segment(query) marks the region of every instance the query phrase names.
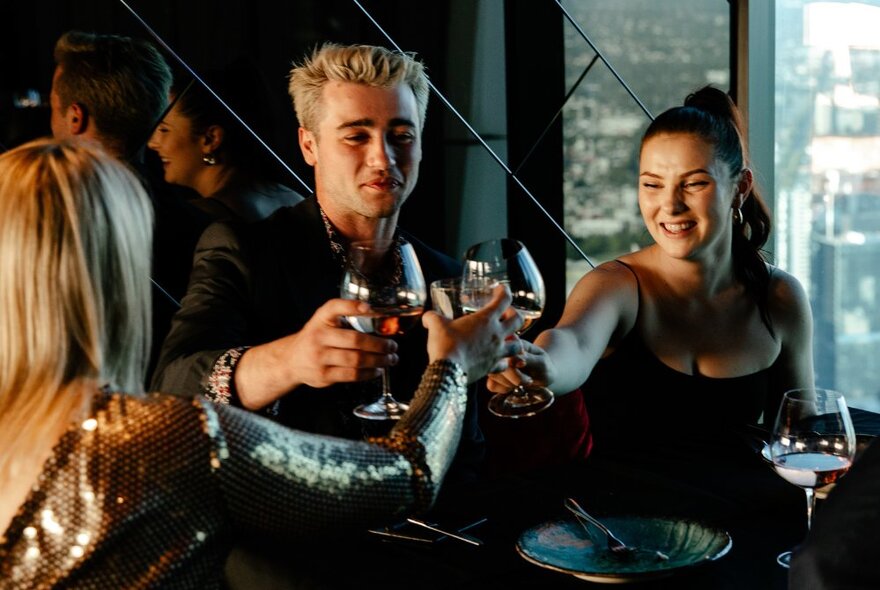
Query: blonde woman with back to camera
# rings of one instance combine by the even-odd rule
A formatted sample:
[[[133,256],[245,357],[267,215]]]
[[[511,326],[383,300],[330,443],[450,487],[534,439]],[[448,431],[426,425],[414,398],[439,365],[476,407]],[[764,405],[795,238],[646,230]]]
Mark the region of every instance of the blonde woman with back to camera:
[[[85,144],[41,139],[0,155],[0,532],[0,588],[73,586],[95,588],[220,588],[224,561],[235,533],[294,539],[379,523],[430,507],[452,458],[460,434],[468,380],[477,379],[509,351],[504,341],[522,322],[507,310],[511,296],[502,288],[481,312],[451,323],[430,312],[425,315],[430,361],[409,412],[386,437],[357,442],[290,430],[255,415],[199,398],[190,400],[140,392],[149,341],[149,260],[152,215],[146,194],[126,166]],[[317,312],[335,315],[365,310],[356,302],[334,302]]]

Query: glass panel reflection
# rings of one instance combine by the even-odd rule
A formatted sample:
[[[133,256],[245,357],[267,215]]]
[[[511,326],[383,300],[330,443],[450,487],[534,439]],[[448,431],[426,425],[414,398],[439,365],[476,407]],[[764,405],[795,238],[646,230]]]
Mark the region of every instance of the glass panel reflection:
[[[196,72],[211,72],[244,55],[253,58],[269,88],[267,145],[298,175],[311,185],[311,171],[302,161],[296,139],[296,121],[286,93],[286,77],[290,64],[323,40],[391,45],[375,22],[403,49],[417,52],[428,65],[432,80],[500,157],[506,161],[504,109],[474,99],[503,90],[504,11],[500,2],[457,0],[424,4],[370,0],[305,0],[294,3],[228,1],[219,12],[214,3],[127,0],[128,5]],[[705,82],[727,84],[728,31],[727,3],[689,0],[658,8],[651,0],[623,0],[612,3],[585,0],[564,4],[652,112],[680,102],[685,91]],[[631,150],[646,119],[599,62],[585,77],[565,111],[566,159],[571,164],[566,173],[566,229],[584,228],[584,220],[624,216],[638,228],[627,188],[634,186]],[[486,236],[471,235],[481,227],[458,229],[461,219],[485,219],[488,211],[497,210],[495,231],[502,234],[507,188],[504,165],[493,161],[435,97],[431,101],[424,141],[426,158],[413,199],[419,199],[421,211],[415,216],[412,207],[404,207],[401,224],[454,254],[465,244]],[[149,38],[144,28],[118,0],[84,0],[58,4],[38,34],[13,42],[27,44],[25,51],[42,54],[42,83],[47,91],[51,68],[51,44],[60,33],[73,27]],[[570,24],[565,31],[571,85],[584,71],[584,60],[595,57]],[[11,22],[31,22],[40,11],[35,7],[7,4]],[[541,203],[554,195],[542,195],[540,186],[528,186],[510,198],[526,198],[529,192]],[[592,132],[612,128],[621,135],[618,144],[609,145]],[[600,260],[613,255],[615,247],[600,245],[587,252]],[[585,141],[600,156],[594,167],[582,152]],[[617,201],[598,213],[590,202],[598,197]],[[578,245],[586,238],[596,240],[592,230],[581,230]],[[290,177],[284,184],[305,193],[298,181]],[[623,248],[640,241],[627,234]],[[169,56],[180,78],[186,71]],[[433,218],[446,219],[445,225],[424,221]],[[580,261],[580,255],[569,246],[569,256]],[[537,136],[535,150],[544,149]],[[618,169],[605,170],[604,161]]]
[[[636,194],[639,140],[648,123],[648,117],[603,63],[597,62],[579,85],[564,111],[565,170],[564,175],[565,227],[595,263],[606,261],[650,242],[638,209]],[[729,3],[686,0],[669,3],[658,3],[651,0],[619,0],[611,3],[598,0],[576,0],[562,4],[618,74],[651,113],[657,114],[672,106],[680,105],[687,93],[709,83],[728,91],[730,80],[729,57]],[[566,80],[572,86],[596,55],[574,25],[565,23]],[[569,290],[589,267],[569,249],[567,284]]]

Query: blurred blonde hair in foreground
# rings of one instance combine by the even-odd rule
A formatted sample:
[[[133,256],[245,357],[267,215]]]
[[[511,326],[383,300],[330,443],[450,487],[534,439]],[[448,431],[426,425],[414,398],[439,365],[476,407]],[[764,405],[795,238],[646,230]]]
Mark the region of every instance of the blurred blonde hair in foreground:
[[[0,425],[0,484],[14,476],[20,466],[44,454],[46,441],[54,441],[53,433],[78,415],[96,387],[104,385],[131,393],[141,392],[150,338],[149,282],[153,216],[150,201],[137,177],[124,165],[90,144],[40,139],[0,155]]]

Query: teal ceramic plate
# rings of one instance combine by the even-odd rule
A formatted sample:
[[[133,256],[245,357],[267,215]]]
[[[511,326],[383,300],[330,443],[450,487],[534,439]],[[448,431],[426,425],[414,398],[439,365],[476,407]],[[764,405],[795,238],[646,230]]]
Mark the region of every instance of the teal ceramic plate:
[[[576,520],[561,520],[548,522],[527,530],[521,535],[517,543],[517,550],[526,560],[542,567],[570,574],[589,581],[604,583],[623,583],[665,577],[683,569],[718,559],[727,553],[733,544],[728,532],[688,520],[623,516],[604,516],[600,519],[625,543],[638,549],[630,556],[619,556],[611,553],[603,541],[594,544]],[[657,555],[658,551],[669,559]]]

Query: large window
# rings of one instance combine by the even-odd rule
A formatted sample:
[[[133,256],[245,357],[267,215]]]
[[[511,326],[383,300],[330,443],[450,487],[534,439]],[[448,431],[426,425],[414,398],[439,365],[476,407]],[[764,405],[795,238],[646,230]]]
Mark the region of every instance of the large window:
[[[817,384],[841,390],[853,406],[880,411],[880,35],[880,0],[836,2],[801,0],[776,0],[775,121],[776,213],[777,263],[797,276],[807,289],[813,309],[815,327],[814,344]]]
[[[773,262],[798,277],[808,292],[815,318],[814,353],[817,385],[843,390],[852,406],[880,411],[880,35],[880,0],[844,1],[776,0],[770,5],[760,4],[761,15],[751,23],[749,45],[739,56],[749,62],[749,87],[752,153],[773,148],[758,166],[768,201],[774,207],[774,242],[767,245]],[[566,85],[575,89],[563,113],[565,226],[593,262],[605,261],[650,242],[638,211],[636,185],[638,141],[651,115],[680,103],[686,93],[709,82],[725,90],[730,88],[730,4],[722,0],[679,0],[660,3],[649,0],[578,0],[563,3],[576,24],[565,21]],[[590,267],[570,248],[566,283],[569,289]],[[775,48],[767,56],[758,47]]]
[[[608,260],[649,243],[650,239],[639,212],[637,200],[638,149],[640,138],[652,116],[681,103],[686,94],[709,83],[727,91],[730,87],[730,8],[727,0],[676,0],[670,3],[653,0],[574,0],[563,3],[575,23],[566,19],[564,31],[567,88],[576,88],[563,111],[564,157],[564,226],[594,263]],[[589,267],[571,247],[568,257],[566,284],[569,290]]]

